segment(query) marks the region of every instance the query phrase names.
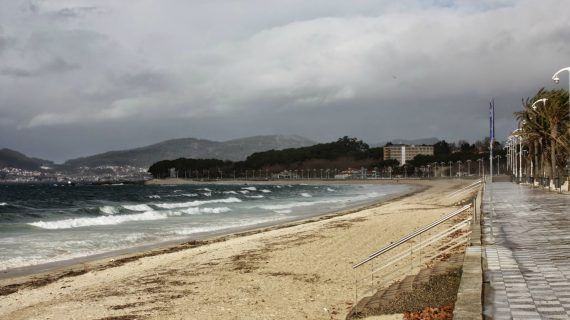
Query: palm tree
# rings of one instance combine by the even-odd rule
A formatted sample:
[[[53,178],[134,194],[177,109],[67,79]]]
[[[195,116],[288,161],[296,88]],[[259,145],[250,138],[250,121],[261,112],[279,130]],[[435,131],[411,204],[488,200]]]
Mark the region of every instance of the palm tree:
[[[534,162],[542,167],[546,164],[543,157],[548,156],[549,160],[549,175],[552,180],[558,172],[557,168],[562,168],[570,150],[570,139],[568,105],[568,91],[564,90],[546,90],[542,87],[533,98],[527,98],[523,103],[523,110],[514,114],[521,123],[522,134],[529,152],[528,156],[531,160],[534,155]],[[532,104],[536,101],[544,98],[548,99],[546,103],[540,105],[539,107],[533,108]],[[538,162],[538,152],[540,149],[542,156],[542,161]]]

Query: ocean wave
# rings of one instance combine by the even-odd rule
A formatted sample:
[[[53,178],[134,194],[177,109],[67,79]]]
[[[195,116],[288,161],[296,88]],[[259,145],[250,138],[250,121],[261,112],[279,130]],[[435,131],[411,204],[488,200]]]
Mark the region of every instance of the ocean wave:
[[[1,201],[0,206],[6,206],[9,205],[5,202],[2,202]]]
[[[307,197],[308,198],[312,197],[312,195],[308,193],[301,193],[300,195],[303,197]]]
[[[254,199],[264,198],[264,196],[262,195],[250,195],[252,196],[245,195],[246,198],[256,198]]]
[[[211,192],[212,190],[208,188],[199,188],[196,190],[208,191],[206,192]]]
[[[240,190],[239,192],[243,194],[248,194],[251,192],[247,190]]]
[[[216,214],[219,213],[224,213],[232,211],[230,208],[226,207],[216,207],[214,208],[201,208],[199,209],[201,213],[212,213]]]
[[[156,199],[158,199],[162,198],[158,195],[149,195],[148,198],[154,199],[152,198]]]
[[[284,210],[275,210],[276,213],[285,214],[291,213],[293,211],[290,209],[286,209]]]
[[[330,192],[335,192],[336,190],[329,187],[327,187],[326,190]]]
[[[191,207],[193,208],[188,208],[181,211],[182,213],[187,214],[193,215],[195,214],[212,213],[216,214],[219,213],[231,212],[231,209],[227,207],[223,207],[205,208]]]
[[[240,189],[245,190],[251,191],[255,191],[258,189],[255,187],[243,187]]]
[[[203,195],[207,197],[211,197],[212,195],[212,193],[210,192],[206,192],[208,193],[202,193]]]
[[[104,207],[99,207],[99,211],[105,214],[111,215],[119,213],[119,211],[116,207],[112,206],[102,206]]]
[[[143,212],[147,211],[151,211],[153,210],[149,205],[145,204],[139,204],[137,205],[122,205],[122,207],[128,210],[135,211]]]
[[[230,191],[232,190],[228,191],[223,191],[224,194],[239,194],[235,191]]]
[[[195,197],[199,195],[195,193],[185,193],[180,195],[188,197]]]
[[[28,224],[39,228],[52,230],[59,229],[66,229],[91,226],[114,225],[127,222],[136,221],[145,221],[166,219],[168,216],[167,212],[148,211],[143,213],[126,215],[114,215],[95,217],[76,218],[53,221],[41,221],[29,223]]]
[[[219,199],[207,200],[198,200],[189,202],[177,203],[166,203],[156,204],[154,205],[161,208],[170,209],[177,208],[194,207],[206,204],[215,203],[234,203],[241,202],[243,201],[239,199],[234,197],[230,197],[230,198]]]
[[[273,191],[266,189],[261,189],[260,192],[265,193],[270,193]]]

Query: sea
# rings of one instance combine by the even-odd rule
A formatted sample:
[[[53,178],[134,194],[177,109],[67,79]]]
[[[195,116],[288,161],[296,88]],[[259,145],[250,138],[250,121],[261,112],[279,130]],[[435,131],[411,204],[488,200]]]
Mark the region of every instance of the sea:
[[[277,224],[341,210],[371,202],[410,190],[410,186],[403,185],[347,184],[330,184],[324,185],[302,184],[289,185],[269,183],[265,185],[212,184],[202,185],[73,185],[0,185],[0,271],[65,261],[128,249],[174,241],[182,241],[202,238],[214,234],[222,234],[257,227]]]

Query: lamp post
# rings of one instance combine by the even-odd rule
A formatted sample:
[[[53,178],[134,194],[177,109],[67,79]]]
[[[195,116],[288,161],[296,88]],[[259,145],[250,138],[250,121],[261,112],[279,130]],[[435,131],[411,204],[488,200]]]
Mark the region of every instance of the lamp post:
[[[458,165],[458,175],[460,179],[461,177],[461,166],[462,162],[459,160],[457,161]]]
[[[500,155],[498,155],[496,156],[497,160],[497,177],[500,173]]]
[[[564,71],[568,72],[569,78],[569,83],[568,81],[569,89],[569,117],[570,115],[570,67],[565,67],[567,68],[563,68],[558,71],[553,75],[552,79],[557,85],[560,81],[559,76]],[[567,179],[570,179],[570,154],[567,159],[566,165]],[[569,129],[566,130],[570,130],[570,127]]]
[[[479,159],[477,160],[478,162],[478,174],[480,178],[481,176],[481,170],[483,159]]]
[[[450,171],[449,176],[451,179],[452,175],[452,161],[449,161],[449,167]]]
[[[467,162],[468,169],[467,172],[467,176],[468,176],[472,175],[470,173],[470,166],[471,160],[469,159],[465,162]]]

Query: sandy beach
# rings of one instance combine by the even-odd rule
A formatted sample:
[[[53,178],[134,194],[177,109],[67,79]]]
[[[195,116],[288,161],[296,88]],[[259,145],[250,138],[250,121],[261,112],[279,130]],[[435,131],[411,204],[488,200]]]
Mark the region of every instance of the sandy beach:
[[[374,250],[451,211],[458,199],[446,199],[444,195],[472,181],[445,180],[440,181],[417,181],[409,182],[423,187],[419,192],[347,214],[312,220],[287,227],[273,228],[238,236],[229,236],[201,245],[188,244],[156,254],[136,256],[118,263],[113,259],[76,267],[80,269],[77,276],[66,276],[41,286],[22,288],[11,294],[0,296],[0,319],[257,319],[343,319],[354,302],[354,277],[351,266]],[[0,286],[14,283],[14,279],[0,280]]]

